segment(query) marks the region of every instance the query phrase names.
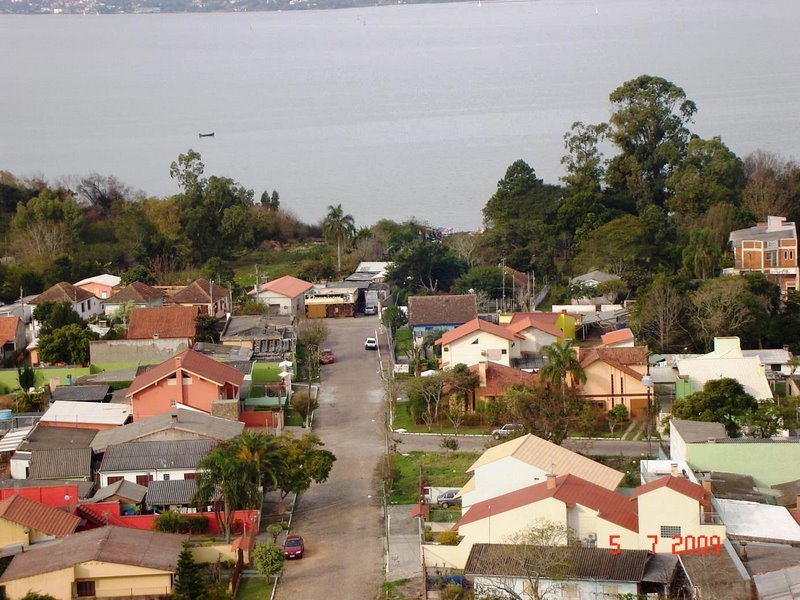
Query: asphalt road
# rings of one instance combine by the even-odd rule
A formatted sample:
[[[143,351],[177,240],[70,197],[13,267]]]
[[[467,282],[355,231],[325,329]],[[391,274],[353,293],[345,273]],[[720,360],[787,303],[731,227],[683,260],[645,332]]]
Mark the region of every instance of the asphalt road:
[[[569,439],[564,442],[563,446],[577,452],[593,456],[621,456],[639,457],[648,454],[648,442],[636,441]],[[441,441],[443,436],[432,435],[394,434],[395,438],[400,440],[396,450],[402,453],[416,450],[427,451],[441,451]],[[466,451],[482,451],[495,442],[488,436],[458,436],[459,449]],[[653,454],[658,452],[657,442],[653,441],[652,446]]]
[[[385,395],[379,369],[377,352],[364,351],[364,338],[373,335],[379,325],[377,317],[326,319],[329,333],[325,346],[335,351],[335,364],[323,366],[320,406],[316,416],[315,431],[337,458],[328,481],[311,487],[300,499],[292,525],[292,533],[304,536],[306,550],[304,559],[287,563],[279,583],[276,598],[283,600],[309,599],[366,600],[376,597],[383,579],[383,523],[380,504],[373,480],[374,466],[386,447],[383,427]],[[379,336],[382,353],[385,349],[385,337]]]

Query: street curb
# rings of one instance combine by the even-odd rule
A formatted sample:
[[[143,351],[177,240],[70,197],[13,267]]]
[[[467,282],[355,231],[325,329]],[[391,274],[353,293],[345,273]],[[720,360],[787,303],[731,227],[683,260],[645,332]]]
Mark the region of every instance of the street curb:
[[[445,433],[425,432],[399,432],[395,430],[391,433],[398,435],[440,437],[446,436],[462,438],[492,438],[491,434],[457,434],[459,435]],[[625,440],[618,438],[592,437],[568,437],[567,440],[581,440],[598,441],[621,442],[645,442],[648,440]]]

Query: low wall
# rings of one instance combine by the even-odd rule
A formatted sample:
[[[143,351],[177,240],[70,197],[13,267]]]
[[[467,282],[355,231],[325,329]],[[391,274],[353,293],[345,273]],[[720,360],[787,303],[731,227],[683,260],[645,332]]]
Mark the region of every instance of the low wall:
[[[120,340],[94,341],[90,342],[90,364],[110,364],[129,363],[141,365],[159,364],[189,348],[189,340],[185,338],[170,339]]]
[[[237,561],[237,551],[232,549],[232,544],[222,544],[191,546],[191,552],[196,562],[203,563],[215,563],[219,560],[224,561],[230,560]]]
[[[282,412],[278,411],[247,411],[239,413],[238,420],[245,424],[245,428],[267,428],[280,430],[283,426]]]

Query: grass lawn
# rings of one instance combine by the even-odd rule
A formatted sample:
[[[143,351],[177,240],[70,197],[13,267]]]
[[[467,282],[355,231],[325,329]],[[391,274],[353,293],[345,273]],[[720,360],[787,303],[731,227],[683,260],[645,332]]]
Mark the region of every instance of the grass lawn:
[[[397,330],[395,334],[395,348],[397,356],[406,356],[407,351],[411,350],[413,343],[412,331],[406,327],[402,327]]]
[[[231,261],[230,265],[234,272],[234,276],[237,283],[251,289],[255,281],[255,265],[259,267],[259,275],[267,275],[272,280],[285,275],[297,276],[304,262],[323,258],[331,253],[331,248],[324,243],[311,243],[307,244],[300,244],[278,251],[254,251]]]
[[[272,584],[267,582],[265,577],[259,576],[257,577],[243,577],[240,581],[236,597],[236,600],[265,600],[269,597],[272,590]]]
[[[253,365],[252,382],[254,385],[272,383],[277,383],[280,379],[278,375],[280,368],[277,363],[257,362]]]
[[[445,419],[438,424],[434,424],[430,430],[425,423],[419,424],[415,423],[410,413],[410,402],[399,402],[396,406],[393,424],[393,429],[397,430],[401,428],[411,432],[422,433],[426,432],[441,433],[455,435],[455,429],[450,422]],[[484,426],[460,426],[458,430],[458,434],[487,434],[495,427],[488,424]]]
[[[626,474],[620,483],[620,487],[636,487],[641,484],[640,469],[640,464],[641,458],[636,457],[616,456],[590,456],[591,459]]]
[[[394,484],[394,488],[390,497],[390,502],[394,504],[413,504],[419,502],[418,487],[418,478],[421,465],[423,481],[426,485],[449,487],[461,487],[470,479],[465,470],[473,464],[481,454],[474,452],[456,452],[452,453],[415,451],[406,456],[398,454],[392,457],[398,472],[398,479]]]
[[[285,425],[288,426],[301,426],[301,427],[305,425],[305,421],[299,413],[290,409],[285,416]]]
[[[74,367],[47,367],[47,368],[34,368],[35,380],[35,386],[40,387],[54,378],[59,379],[61,384],[66,384],[67,379],[67,375],[71,375],[73,381],[80,377],[90,374],[90,368]],[[0,371],[0,393],[10,393],[11,391],[19,389],[18,374],[16,369],[4,369]]]

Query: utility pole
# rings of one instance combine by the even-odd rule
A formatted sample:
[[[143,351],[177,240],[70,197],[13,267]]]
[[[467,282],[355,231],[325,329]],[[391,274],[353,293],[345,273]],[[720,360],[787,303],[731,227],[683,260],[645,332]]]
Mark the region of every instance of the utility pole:
[[[502,278],[502,300],[501,313],[505,312],[506,305],[505,292],[505,258],[502,258],[500,263]]]

